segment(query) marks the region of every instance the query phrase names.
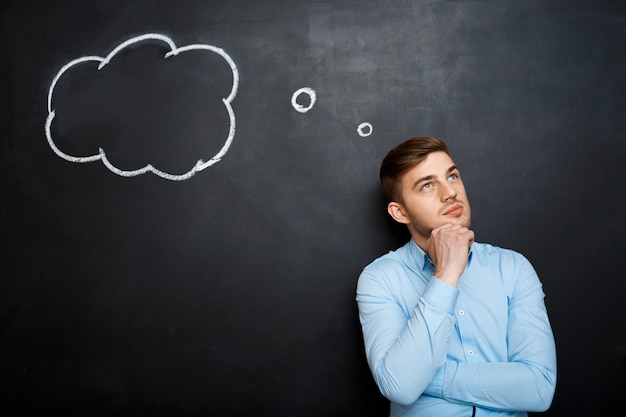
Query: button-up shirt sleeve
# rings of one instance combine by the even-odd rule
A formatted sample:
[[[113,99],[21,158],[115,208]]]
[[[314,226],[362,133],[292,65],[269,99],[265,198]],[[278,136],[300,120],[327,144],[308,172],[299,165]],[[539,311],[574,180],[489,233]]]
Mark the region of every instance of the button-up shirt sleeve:
[[[468,266],[455,289],[432,275],[432,266],[423,252],[413,242],[379,258],[365,268],[359,278],[356,295],[368,363],[379,390],[392,402],[392,416],[411,412],[417,415],[464,415],[474,407],[485,415],[523,415],[527,411],[544,411],[550,406],[556,386],[556,355],[555,344],[547,314],[541,282],[531,264],[520,253],[474,242]]]
[[[415,282],[406,276],[405,272],[389,264],[390,268],[366,268],[360,276],[357,288],[357,296],[367,358],[370,368],[381,393],[390,400],[399,404],[411,404],[421,395],[437,370],[446,360],[447,345],[454,328],[453,310],[458,293],[457,289],[436,278],[432,278],[426,282]],[[408,283],[424,286],[420,295],[405,288]],[[413,301],[406,298],[417,297]]]
[[[469,362],[447,359],[435,376],[426,393],[448,400],[469,403],[488,408],[506,410],[545,411],[551,405],[556,383],[556,360],[555,345],[544,302],[544,294],[538,276],[528,261],[520,255],[516,254],[510,268],[507,265],[505,273],[513,274],[512,292],[509,298],[507,343],[508,349],[506,362]],[[488,332],[492,329],[482,329]]]

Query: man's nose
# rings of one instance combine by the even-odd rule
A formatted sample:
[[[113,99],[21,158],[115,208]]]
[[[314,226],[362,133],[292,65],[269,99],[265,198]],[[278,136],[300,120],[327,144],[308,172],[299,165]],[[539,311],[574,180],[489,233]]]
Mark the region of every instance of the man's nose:
[[[448,199],[455,198],[457,194],[457,192],[455,188],[450,183],[446,182],[444,182],[442,188],[441,187],[442,193],[441,195],[442,201],[447,201]]]

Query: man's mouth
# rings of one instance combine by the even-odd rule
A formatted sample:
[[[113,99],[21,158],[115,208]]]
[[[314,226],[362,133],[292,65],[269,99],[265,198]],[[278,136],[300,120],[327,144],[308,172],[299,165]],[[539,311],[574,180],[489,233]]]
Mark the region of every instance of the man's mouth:
[[[453,204],[453,205],[446,209],[443,214],[445,216],[456,216],[461,215],[464,209],[462,205],[460,204]]]

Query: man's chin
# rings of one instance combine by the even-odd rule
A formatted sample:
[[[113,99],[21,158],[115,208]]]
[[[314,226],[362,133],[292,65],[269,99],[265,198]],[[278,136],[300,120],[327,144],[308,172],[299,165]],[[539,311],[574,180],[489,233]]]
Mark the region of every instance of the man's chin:
[[[464,227],[469,228],[471,223],[470,219],[464,216],[460,216],[462,217],[457,217],[448,219],[441,224],[441,225],[448,224],[458,225]]]

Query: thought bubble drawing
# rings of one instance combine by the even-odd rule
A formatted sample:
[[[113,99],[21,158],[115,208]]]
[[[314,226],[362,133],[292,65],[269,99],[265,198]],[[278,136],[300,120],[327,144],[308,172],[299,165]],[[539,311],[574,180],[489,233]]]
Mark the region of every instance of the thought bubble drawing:
[[[373,131],[373,127],[370,123],[364,122],[359,125],[357,129],[358,134],[362,137],[366,137],[371,135]]]
[[[305,113],[312,109],[315,103],[316,99],[316,94],[314,90],[308,87],[304,87],[297,90],[292,96],[291,103],[295,110],[302,113]],[[298,97],[303,94],[308,95],[310,101],[308,106],[303,106],[297,102]]]
[[[115,174],[126,177],[130,177],[150,172],[168,180],[179,181],[187,179],[210,166],[220,161],[228,151],[232,143],[235,133],[235,115],[231,104],[236,95],[239,82],[239,77],[237,68],[230,56],[220,48],[205,44],[193,44],[181,47],[177,47],[170,37],[154,33],[148,33],[128,40],[115,47],[106,57],[94,56],[85,56],[73,60],[61,68],[53,79],[49,89],[48,98],[48,114],[45,125],[45,131],[48,143],[54,152],[60,157],[71,162],[83,163],[101,160],[105,166]],[[129,46],[139,44],[148,41],[156,41],[165,43],[169,49],[162,59],[169,59],[185,52],[195,50],[205,51],[217,54],[227,62],[232,73],[232,87],[229,94],[222,101],[228,113],[230,123],[227,136],[221,148],[218,152],[207,160],[199,159],[190,170],[182,174],[172,174],[159,169],[149,163],[139,169],[129,170],[123,170],[113,165],[108,158],[104,149],[100,147],[97,153],[87,156],[74,156],[62,151],[54,141],[51,128],[55,117],[55,111],[53,107],[53,95],[58,82],[71,68],[87,63],[99,63],[97,69],[102,71],[115,56]]]

